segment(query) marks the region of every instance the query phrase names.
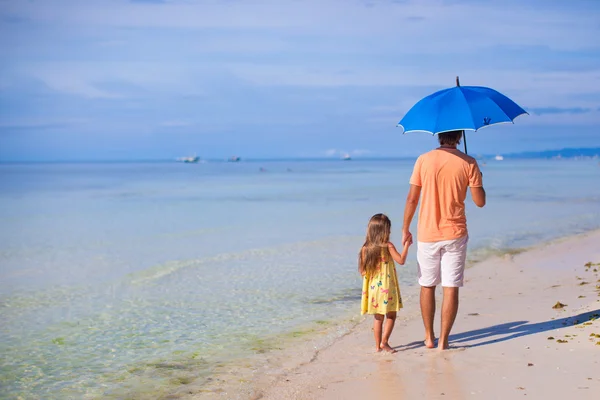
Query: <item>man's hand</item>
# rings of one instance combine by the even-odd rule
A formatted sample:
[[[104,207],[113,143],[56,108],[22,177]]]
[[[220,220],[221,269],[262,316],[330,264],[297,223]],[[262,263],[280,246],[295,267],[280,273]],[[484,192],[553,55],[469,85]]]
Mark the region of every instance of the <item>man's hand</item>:
[[[413,237],[409,229],[414,215],[416,211],[419,201],[421,191],[421,187],[411,184],[409,190],[406,201],[406,203],[404,212],[403,227],[402,229],[403,235],[402,241],[403,247],[408,240],[412,245],[413,241]]]
[[[409,231],[403,231],[402,240],[402,245],[405,246],[406,242],[409,242],[409,245],[412,245],[413,241],[412,233]]]

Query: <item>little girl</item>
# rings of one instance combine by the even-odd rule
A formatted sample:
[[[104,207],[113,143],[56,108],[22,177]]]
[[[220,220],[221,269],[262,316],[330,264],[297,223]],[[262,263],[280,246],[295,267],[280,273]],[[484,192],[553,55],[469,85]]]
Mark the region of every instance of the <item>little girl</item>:
[[[401,255],[399,254],[394,245],[390,242],[391,222],[385,214],[376,214],[370,219],[367,229],[366,239],[359,254],[359,271],[363,277],[363,285],[361,307],[361,314],[374,314],[374,334],[377,353],[383,350],[393,353],[397,352],[389,345],[388,341],[394,327],[397,311],[403,307],[398,282],[394,261],[404,265],[411,242],[406,242]],[[388,318],[384,326],[384,317]]]

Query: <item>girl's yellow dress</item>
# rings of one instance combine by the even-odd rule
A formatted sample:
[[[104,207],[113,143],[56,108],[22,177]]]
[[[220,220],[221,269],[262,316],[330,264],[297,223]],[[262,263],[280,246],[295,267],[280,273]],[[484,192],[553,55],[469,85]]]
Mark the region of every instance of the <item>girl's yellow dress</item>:
[[[382,254],[380,263],[372,274],[367,273],[363,278],[363,284],[361,304],[361,314],[385,314],[389,312],[397,311],[403,307],[394,260]]]

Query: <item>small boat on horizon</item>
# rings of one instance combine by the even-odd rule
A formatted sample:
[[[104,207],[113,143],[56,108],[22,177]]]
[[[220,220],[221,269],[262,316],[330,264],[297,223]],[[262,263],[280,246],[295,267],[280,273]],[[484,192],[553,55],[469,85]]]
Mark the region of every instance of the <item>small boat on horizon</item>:
[[[238,156],[232,156],[227,160],[230,162],[238,162],[242,159]]]
[[[351,160],[351,156],[347,153],[343,155],[342,160],[346,161]]]
[[[194,156],[181,157],[176,159],[178,162],[191,163],[197,163],[200,161],[200,157],[195,154],[194,155]]]
[[[504,157],[501,155],[496,155],[495,158],[495,160],[500,161],[504,160]]]

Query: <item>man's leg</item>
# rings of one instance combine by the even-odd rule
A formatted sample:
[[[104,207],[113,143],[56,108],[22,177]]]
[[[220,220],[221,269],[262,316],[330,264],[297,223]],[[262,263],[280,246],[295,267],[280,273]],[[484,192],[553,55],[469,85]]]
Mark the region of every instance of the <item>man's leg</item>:
[[[449,349],[448,338],[454,322],[456,318],[459,304],[459,287],[443,287],[442,313],[441,320],[441,331],[438,345],[438,349],[443,350]]]
[[[464,280],[464,271],[466,259],[468,235],[445,243],[441,252],[441,271],[443,292],[441,330],[438,345],[438,349],[443,350],[448,349],[448,338],[456,318],[459,304],[459,288],[463,286]]]
[[[433,326],[436,306],[435,303],[435,286],[431,287],[427,287],[421,286],[420,301],[421,312],[425,330],[425,339],[424,343],[427,348],[434,348],[435,336]]]
[[[433,328],[433,322],[435,314],[435,293],[436,287],[441,281],[441,254],[439,246],[436,242],[430,243],[418,242],[417,252],[418,272],[418,282],[421,287],[420,298],[421,313],[425,329],[425,339],[424,343],[427,348],[434,348],[435,335]]]

